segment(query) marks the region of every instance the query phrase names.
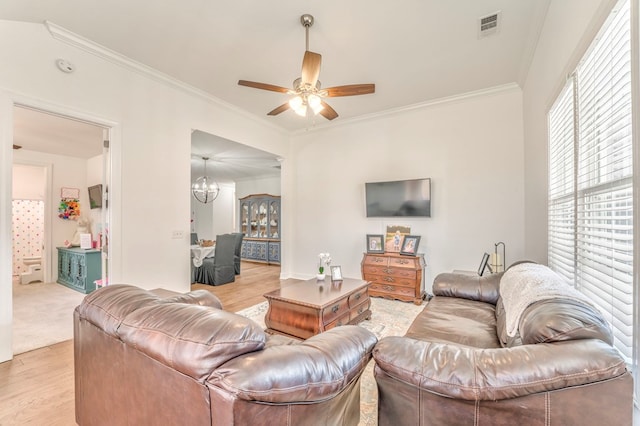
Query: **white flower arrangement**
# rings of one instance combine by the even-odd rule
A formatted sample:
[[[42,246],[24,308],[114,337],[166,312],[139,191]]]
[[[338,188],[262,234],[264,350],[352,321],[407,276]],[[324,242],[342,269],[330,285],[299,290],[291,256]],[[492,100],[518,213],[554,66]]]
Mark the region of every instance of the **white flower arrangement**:
[[[331,261],[331,257],[329,253],[321,253],[318,255],[319,259],[319,267],[318,269],[320,274],[324,274],[325,269],[325,265],[327,267],[330,265]]]

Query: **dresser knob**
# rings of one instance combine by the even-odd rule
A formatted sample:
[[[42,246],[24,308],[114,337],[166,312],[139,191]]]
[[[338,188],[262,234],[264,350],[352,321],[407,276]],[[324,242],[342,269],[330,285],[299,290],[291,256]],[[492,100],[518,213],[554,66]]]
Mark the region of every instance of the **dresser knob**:
[[[338,312],[339,308],[339,305],[335,305],[332,309],[333,314],[334,313]]]
[[[361,294],[359,293],[355,295],[355,300],[359,300],[361,296]]]
[[[389,276],[383,278],[383,279],[388,282],[394,282],[394,279],[391,277],[387,277]]]

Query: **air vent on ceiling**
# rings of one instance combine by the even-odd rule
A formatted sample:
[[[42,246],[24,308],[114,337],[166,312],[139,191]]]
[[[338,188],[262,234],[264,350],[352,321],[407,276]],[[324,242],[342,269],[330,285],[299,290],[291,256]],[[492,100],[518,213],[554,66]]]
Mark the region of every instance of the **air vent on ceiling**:
[[[499,24],[501,20],[501,13],[499,11],[483,17],[478,18],[479,27],[478,25],[478,37],[480,38],[495,34],[499,31]]]

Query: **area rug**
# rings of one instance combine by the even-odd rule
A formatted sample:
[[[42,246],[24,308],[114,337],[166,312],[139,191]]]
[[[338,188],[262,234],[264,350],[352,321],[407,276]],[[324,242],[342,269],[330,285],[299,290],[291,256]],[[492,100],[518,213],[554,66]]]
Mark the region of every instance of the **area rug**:
[[[371,331],[379,339],[386,336],[397,336],[404,335],[418,313],[422,311],[425,305],[417,305],[410,303],[379,298],[371,298],[372,319],[361,322],[359,325]],[[361,413],[359,425],[364,426],[372,426],[377,425],[377,389],[373,373],[374,360],[371,360],[363,373],[361,381]],[[264,318],[268,308],[268,303],[264,302],[237,312],[237,313],[251,319],[265,327]]]
[[[73,339],[73,311],[81,302],[86,295],[56,283],[39,283],[23,284],[13,283],[13,351],[15,355],[68,340]]]

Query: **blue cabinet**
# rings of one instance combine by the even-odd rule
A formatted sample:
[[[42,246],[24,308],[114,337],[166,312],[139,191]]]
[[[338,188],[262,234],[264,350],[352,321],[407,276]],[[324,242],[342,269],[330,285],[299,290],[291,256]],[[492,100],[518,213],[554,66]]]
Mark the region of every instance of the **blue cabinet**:
[[[281,260],[280,251],[280,235],[281,231],[280,214],[280,197],[267,194],[254,194],[240,199],[240,230],[244,235],[241,253],[241,257],[247,260],[266,263],[274,263],[279,264]]]
[[[63,247],[58,247],[58,275],[57,282],[68,287],[83,293],[87,294],[95,290],[95,281],[101,279],[101,250],[88,249],[90,250],[73,247],[69,248]]]

